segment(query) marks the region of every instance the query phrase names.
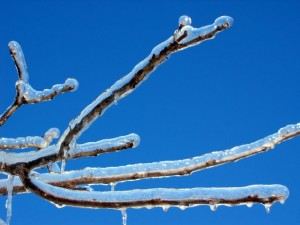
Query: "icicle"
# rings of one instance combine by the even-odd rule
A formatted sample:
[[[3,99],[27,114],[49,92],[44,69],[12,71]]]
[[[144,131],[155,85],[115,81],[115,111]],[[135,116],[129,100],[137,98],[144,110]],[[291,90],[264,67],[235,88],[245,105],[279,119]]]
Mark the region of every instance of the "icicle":
[[[62,208],[66,206],[67,205],[57,204],[53,204],[58,208]]]
[[[65,172],[66,160],[67,159],[63,159],[61,162],[61,167],[60,172],[63,173]]]
[[[265,203],[264,206],[265,208],[267,213],[270,213],[270,209],[272,205],[271,203]]]
[[[114,104],[117,105],[118,103],[118,101],[120,98],[116,93],[114,96]]]
[[[122,219],[122,223],[123,225],[127,225],[127,216],[126,209],[121,209]]]
[[[7,182],[7,199],[5,207],[7,208],[7,215],[6,224],[9,225],[10,223],[11,218],[12,214],[12,200],[13,188],[13,184],[14,176],[12,175],[8,175]]]
[[[115,191],[116,185],[116,183],[110,183],[111,187],[111,191]]]
[[[188,208],[188,206],[182,205],[181,205],[178,207],[182,210],[184,210]]]
[[[167,212],[170,207],[170,205],[163,205],[162,208],[164,212]]]
[[[251,208],[253,206],[253,202],[250,202],[245,205],[249,208]]]
[[[283,199],[279,201],[282,205],[283,204],[285,203],[285,199]]]
[[[210,204],[209,206],[212,211],[216,211],[218,206],[215,204]]]
[[[67,151],[64,151],[64,156],[61,162],[61,173],[64,173],[65,171],[66,164],[66,160],[68,155]],[[74,144],[73,143],[72,141],[70,144],[70,145],[72,148]]]

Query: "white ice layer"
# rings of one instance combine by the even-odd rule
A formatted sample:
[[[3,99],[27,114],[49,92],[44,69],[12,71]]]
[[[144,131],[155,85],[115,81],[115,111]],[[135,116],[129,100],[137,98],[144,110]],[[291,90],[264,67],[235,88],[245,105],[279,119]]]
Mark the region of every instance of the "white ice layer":
[[[190,17],[185,15],[184,15],[180,17],[179,20],[179,25],[191,25],[192,21]]]
[[[70,149],[69,154],[68,153],[69,158],[76,157],[77,154],[90,152],[95,151],[102,148],[103,152],[107,151],[111,148],[117,147],[128,142],[132,142],[134,147],[138,146],[140,139],[137,134],[130,134],[123,136],[119,137],[110,139],[105,139],[97,142],[93,142],[82,144],[78,144],[74,146],[74,149]],[[41,151],[33,151],[18,153],[0,151],[0,163],[11,165],[17,163],[25,163],[56,154],[58,153],[58,145],[52,145],[45,148]]]
[[[55,128],[53,128],[49,129],[46,133],[45,132],[44,139],[47,144],[45,147],[48,147],[49,145],[52,141],[54,139],[59,137],[60,133],[59,129]]]
[[[276,133],[259,140],[252,143],[234,147],[234,148],[222,151],[218,151],[187,159],[170,161],[165,161],[150,163],[142,163],[117,167],[95,168],[88,168],[78,171],[72,171],[56,177],[54,176],[45,174],[41,175],[41,180],[46,182],[73,180],[88,177],[100,178],[117,177],[121,177],[124,175],[131,175],[138,174],[143,178],[146,174],[159,172],[159,173],[172,176],[180,171],[189,170],[195,171],[208,168],[207,163],[209,162],[213,162],[218,165],[254,155],[258,153],[263,152],[268,149],[272,149],[274,145],[279,143],[287,135],[298,133],[300,133],[300,123],[292,125],[289,125],[281,129]]]
[[[24,98],[27,102],[31,103],[32,102],[37,102],[46,100],[50,100],[55,96],[58,94],[65,92],[66,90],[71,88],[73,92],[75,90],[76,90],[78,86],[78,82],[74,79],[70,78],[66,80],[64,84],[58,84],[54,85],[51,89],[45,89],[42,91],[38,91],[31,87],[32,86],[28,83],[23,81],[24,80],[18,80],[16,83],[16,87],[17,85],[20,89],[20,94],[19,98]]]
[[[188,170],[196,171],[207,167],[207,162],[214,161],[218,165],[251,156],[258,153],[263,152],[274,147],[274,145],[280,143],[285,138],[300,134],[300,123],[296,124],[292,124],[282,128],[276,133],[259,140],[252,143],[234,147],[234,148],[222,151],[217,151],[200,156],[182,160],[165,161],[150,163],[145,163],[129,165],[117,167],[95,168],[86,168],[82,170],[66,172],[63,174],[40,174],[39,177],[44,182],[55,182],[71,180],[75,180],[86,177],[92,177],[97,179],[112,177],[120,177],[123,175],[138,174],[142,176],[148,173],[160,172],[166,176],[174,174],[179,171]],[[21,162],[28,162],[46,155],[55,154],[58,150],[53,146],[52,146],[41,151],[37,152],[36,151],[24,153],[12,153],[0,152],[0,162],[10,164]],[[1,180],[0,183],[0,188],[6,187],[6,181]],[[22,185],[16,177],[14,185]],[[135,138],[134,134],[131,138]]]
[[[109,202],[120,203],[125,202],[148,201],[155,199],[159,199],[165,201],[188,201],[203,200],[212,201],[225,200],[232,201],[240,199],[245,199],[250,196],[257,196],[258,198],[267,200],[271,197],[278,197],[281,199],[286,199],[289,194],[288,190],[285,186],[279,185],[255,185],[243,187],[227,188],[202,188],[180,189],[168,189],[164,188],[150,189],[139,189],[127,191],[117,191],[97,192],[77,191],[56,187],[42,182],[36,179],[32,179],[32,183],[45,192],[55,196],[58,198],[69,199],[80,201],[98,202],[105,203]],[[250,200],[243,202],[239,204],[247,204]]]
[[[7,225],[1,218],[0,220],[0,225]]]
[[[101,149],[104,152],[110,149],[123,145],[127,143],[133,143],[133,148],[137,147],[140,143],[140,139],[138,135],[133,133],[128,135],[110,139],[106,139],[95,142],[90,142],[82,144],[78,144],[74,147],[76,148],[71,149],[68,153],[71,158],[84,153],[93,151],[97,149]]]
[[[41,151],[34,151],[18,153],[8,152],[0,151],[0,164],[4,164],[11,165],[17,163],[23,162],[25,163],[29,162],[48,156],[59,153],[58,152],[58,150],[56,146],[53,145],[46,148]]]
[[[0,149],[16,149],[30,147],[38,147],[43,148],[46,146],[46,142],[42,137],[36,136],[28,136],[28,137],[10,138],[0,138]]]
[[[189,25],[188,24],[181,29],[181,30],[176,33],[176,37],[178,38],[182,36],[185,32],[187,32],[187,36],[178,42],[181,44],[185,44],[188,43],[197,38],[201,36],[204,36],[214,31],[216,28],[221,26],[225,24],[225,23],[229,25],[230,27],[233,23],[233,19],[231,17],[227,16],[222,16],[218,18],[217,18],[213,24],[209,25],[199,28],[195,28]],[[196,45],[201,43],[202,42],[197,42]],[[190,47],[195,45],[190,45],[192,46],[187,46]]]
[[[24,82],[28,82],[29,78],[28,73],[27,66],[23,52],[21,46],[15,41],[10,41],[8,45],[12,53],[13,55],[14,53],[14,57],[18,63],[21,75],[20,80],[21,78]]]

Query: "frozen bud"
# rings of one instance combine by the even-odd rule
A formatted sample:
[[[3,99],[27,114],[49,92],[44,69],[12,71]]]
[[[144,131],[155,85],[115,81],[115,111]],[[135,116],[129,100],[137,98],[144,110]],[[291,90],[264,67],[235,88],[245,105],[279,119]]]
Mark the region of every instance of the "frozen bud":
[[[55,128],[52,128],[48,130],[45,134],[45,136],[51,137],[54,138],[58,138],[60,134],[60,133],[59,129]]]
[[[65,81],[65,85],[67,85],[73,88],[74,91],[77,90],[77,89],[79,85],[79,84],[76,79],[69,78]]]
[[[60,133],[59,129],[55,128],[53,128],[49,129],[45,134],[44,136],[45,146],[43,147],[48,147],[49,145],[53,140],[54,139],[59,137]]]
[[[182,26],[191,25],[192,21],[190,17],[185,15],[184,15],[180,17],[179,20],[179,26]]]
[[[214,23],[214,26],[217,27],[223,26],[228,27],[232,26],[233,22],[233,18],[232,18],[228,16],[222,16],[218,18],[217,18]]]

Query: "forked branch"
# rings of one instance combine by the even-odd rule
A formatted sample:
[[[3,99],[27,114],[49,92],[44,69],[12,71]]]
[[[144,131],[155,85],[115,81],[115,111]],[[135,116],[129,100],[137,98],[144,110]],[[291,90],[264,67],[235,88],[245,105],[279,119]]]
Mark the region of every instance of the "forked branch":
[[[273,149],[278,144],[286,140],[300,135],[300,124],[289,125],[281,129],[276,133],[249,144],[238,146],[228,150],[212,152],[201,156],[180,160],[128,165],[124,166],[103,168],[87,168],[77,171],[72,171],[61,173],[36,173],[36,169],[50,165],[57,162],[102,154],[136,147],[140,143],[139,135],[131,134],[115,138],[80,144],[76,141],[84,131],[115,102],[123,98],[133,91],[161,64],[168,59],[171,54],[215,37],[215,35],[231,26],[233,22],[232,18],[227,16],[219,17],[213,24],[199,28],[192,28],[190,17],[184,16],[179,19],[179,27],[171,37],[155,47],[147,57],[133,68],[133,70],[101,94],[76,117],[69,124],[56,144],[51,144],[54,138],[59,138],[59,131],[55,128],[50,129],[43,137],[35,136],[16,138],[0,138],[0,172],[10,175],[8,180],[0,180],[0,194],[7,195],[11,202],[12,194],[28,192],[34,193],[41,197],[58,205],[66,205],[78,207],[122,209],[126,208],[155,207],[159,206],[165,208],[172,206],[183,208],[205,204],[214,209],[219,205],[250,205],[254,203],[261,203],[268,207],[278,201],[283,202],[288,196],[288,189],[281,185],[255,185],[243,187],[219,188],[166,189],[160,188],[137,190],[102,192],[92,191],[78,191],[78,185],[108,184],[142,179],[186,175],[198,171],[231,162]],[[39,91],[34,90],[30,85],[26,62],[20,45],[16,42],[10,42],[9,47],[19,75],[19,79],[16,83],[17,92],[14,102],[0,117],[0,127],[22,104],[30,104],[53,99],[56,95],[77,89],[78,84],[75,79],[67,79],[65,84],[55,85],[50,89]],[[10,149],[34,148],[37,150],[15,153]],[[7,218],[9,224],[11,211],[8,210]]]
[[[20,107],[25,104],[31,104],[38,103],[44,101],[52,100],[56,96],[63,93],[76,90],[78,86],[78,82],[74,79],[67,79],[64,84],[59,84],[55,85],[50,89],[46,89],[42,91],[38,91],[32,88],[29,82],[29,78],[26,61],[21,47],[17,42],[11,41],[8,46],[18,72],[19,78],[16,83],[16,95],[14,101],[6,110],[0,117],[0,126],[2,126],[13,113]]]

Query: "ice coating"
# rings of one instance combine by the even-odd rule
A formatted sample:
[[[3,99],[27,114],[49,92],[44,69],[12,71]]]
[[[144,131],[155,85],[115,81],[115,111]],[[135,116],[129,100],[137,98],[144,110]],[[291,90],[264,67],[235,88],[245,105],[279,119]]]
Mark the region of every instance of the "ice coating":
[[[12,175],[8,175],[7,182],[7,203],[6,201],[7,215],[6,224],[9,225],[10,223],[11,218],[12,214],[12,206],[13,184],[14,176]]]
[[[174,38],[175,36],[175,40],[179,40],[178,43],[183,44],[191,43],[196,39],[199,37],[207,35],[216,31],[217,28],[222,26],[226,26],[226,28],[232,25],[233,24],[233,20],[231,17],[227,16],[222,16],[218,18],[217,18],[213,24],[205,26],[199,28],[195,28],[191,26],[187,23],[183,28],[176,32],[175,33]],[[189,47],[200,44],[203,41],[199,41],[194,44],[192,44],[186,47]]]
[[[122,145],[125,145],[129,143],[128,147],[134,148],[139,144],[140,140],[139,136],[136,134],[130,134],[128,135],[119,137],[111,139],[106,139],[96,142],[91,142],[83,144],[79,144],[75,145],[74,149],[71,149],[69,153],[66,156],[66,158],[74,158],[81,157],[80,154],[85,156],[89,155],[97,155],[102,153],[114,151],[114,147],[119,150],[123,150]],[[9,152],[0,151],[0,165],[3,164],[11,165],[16,163],[33,161],[38,159],[47,157],[58,154],[58,145],[51,145],[40,151],[32,151],[19,153]],[[44,141],[45,144],[45,140],[39,137],[39,139]],[[99,147],[101,150],[100,152],[98,151]]]
[[[0,225],[7,225],[1,218],[0,220]]]
[[[232,17],[228,16],[222,16],[220,17],[219,17],[215,20],[214,24],[217,28],[218,27],[225,25],[228,26],[232,26],[233,22],[234,21]]]
[[[45,89],[42,91],[38,91],[31,87],[31,85],[21,80],[17,80],[16,84],[19,88],[21,92],[19,98],[23,98],[29,103],[34,103],[47,100],[52,100],[52,98],[59,94],[63,93],[67,91],[73,90],[77,88],[77,86],[73,83],[68,82],[64,84],[58,84],[54,85],[51,89]]]
[[[108,203],[113,203],[114,207],[119,206],[121,209],[123,205],[133,208],[139,208],[149,206],[149,205],[161,207],[168,204],[171,206],[192,205],[194,206],[206,204],[228,205],[245,205],[251,202],[257,202],[265,204],[272,204],[276,201],[287,198],[289,194],[288,190],[285,186],[279,185],[254,185],[242,187],[220,188],[201,188],[179,189],[169,189],[165,188],[149,189],[141,189],[126,191],[117,191],[97,192],[79,191],[66,189],[50,185],[42,182],[37,179],[32,179],[32,183],[43,192],[61,199],[72,199],[72,201],[81,202],[84,204],[88,204],[89,207],[102,208],[110,208]],[[137,202],[141,202],[143,203],[135,204]],[[72,205],[76,207],[77,205]]]
[[[136,164],[117,167],[97,168],[88,168],[78,171],[66,172],[63,174],[58,175],[48,174],[41,174],[40,179],[46,182],[72,181],[82,179],[84,180],[88,178],[95,180],[99,183],[112,182],[118,182],[141,179],[156,177],[165,177],[177,175],[184,175],[207,168],[224,164],[224,163],[231,162],[257,154],[261,153],[273,148],[275,144],[277,144],[292,137],[300,134],[300,123],[282,127],[277,133],[273,134],[252,143],[234,147],[230,149],[222,151],[217,151],[188,159],[169,161],[165,161],[150,163]],[[56,154],[59,150],[54,146],[50,146],[42,151],[36,152],[36,151],[24,153],[12,153],[0,152],[0,163],[5,163],[10,164],[33,161],[40,157]],[[88,150],[93,151],[92,144],[86,145],[86,149],[82,148],[82,146],[78,145],[80,150],[76,150],[71,154],[75,155],[79,152]],[[133,135],[128,137],[124,136],[124,140],[132,138],[133,139],[138,138],[138,136]],[[95,147],[104,146],[107,144],[100,141]],[[5,181],[0,181],[0,188],[6,185]],[[123,141],[121,137],[119,141]]]
[[[51,143],[54,138],[58,138],[60,134],[60,132],[58,128],[52,128],[50,129],[46,132],[44,136],[44,140],[49,144]]]
[[[86,153],[97,150],[97,149],[101,150],[101,152],[111,151],[111,150],[127,144],[132,142],[132,147],[134,148],[138,146],[140,142],[140,139],[138,135],[133,133],[125,136],[122,136],[110,139],[105,139],[95,142],[90,142],[82,144],[78,144],[73,148],[69,150],[68,155],[72,158],[76,157],[79,155],[83,155]]]
[[[187,25],[191,25],[192,21],[190,17],[185,15],[184,15],[180,17],[179,20],[179,25],[185,25],[183,26]]]
[[[162,63],[167,60],[167,56],[183,49],[200,43],[205,40],[211,39],[215,34],[225,29],[225,28],[217,30],[214,24],[199,28],[190,27],[191,21],[190,17],[184,16],[179,18],[179,22],[184,26],[175,32],[174,36],[172,36],[165,41],[155,47],[147,57],[133,68],[131,72],[119,80],[108,89],[97,97],[94,101],[83,110],[80,115],[70,122],[68,128],[65,130],[58,143],[62,146],[68,146],[69,142],[76,139],[100,116],[112,105],[129,94],[144,81],[145,81],[152,72]],[[95,113],[94,109],[98,107],[99,112]],[[170,48],[175,43],[176,48]],[[208,36],[203,38],[203,34]],[[64,147],[59,151],[64,151]],[[228,16],[228,21],[231,21]],[[147,70],[144,69],[148,66]],[[170,51],[167,51],[168,47]]]
[[[69,127],[65,130],[59,141],[59,145],[61,143],[70,131],[70,129],[73,129],[77,124],[81,122],[83,118],[87,116],[96,106],[112,95],[115,96],[115,92],[125,85],[131,81],[136,73],[144,68],[149,62],[153,56],[158,54],[167,46],[173,41],[173,37],[171,37],[155,47],[151,52],[148,57],[147,57],[142,61],[135,66],[131,72],[113,84],[110,88],[106,90],[101,94],[90,104],[80,113],[78,117],[77,117],[69,123]],[[101,114],[94,118],[87,124],[85,126],[78,134],[74,137],[75,139],[80,136],[82,132],[89,128],[90,124],[92,123],[108,109],[111,105],[115,104],[115,101],[111,102],[101,113]],[[133,91],[133,89],[129,89],[128,91],[124,93],[120,96],[114,97],[114,101],[115,99],[119,100],[123,98],[129,94]],[[142,82],[141,82],[135,87],[139,86]],[[147,77],[151,74],[149,73],[147,76]],[[148,78],[143,79],[145,80]]]
[[[67,86],[71,87],[73,91],[76,91],[78,88],[79,84],[77,80],[72,78],[68,78],[65,82],[65,86]]]
[[[28,72],[27,70],[27,66],[23,52],[21,46],[15,41],[10,41],[8,45],[11,53],[16,63],[17,69],[19,73],[20,79],[26,82],[28,82],[29,78]]]
[[[93,177],[99,179],[107,180],[108,177],[119,179],[118,182],[122,182],[122,175],[127,177],[126,181],[130,180],[129,176],[135,181],[138,177],[142,178],[149,177],[149,178],[157,176],[161,173],[161,176],[168,176],[188,174],[194,171],[197,171],[222,164],[251,156],[265,151],[274,147],[274,145],[279,143],[284,139],[290,137],[286,135],[300,134],[300,124],[299,124],[289,125],[280,129],[277,133],[268,136],[252,143],[234,147],[230,149],[222,151],[217,151],[188,159],[169,161],[165,161],[150,163],[136,164],[118,167],[96,168],[89,168],[73,173],[72,172],[68,173],[71,178],[69,179],[78,179],[81,177]],[[62,180],[68,180],[68,177],[63,177]]]
[[[30,147],[41,148],[45,147],[46,143],[44,139],[38,136],[28,136],[28,137],[10,138],[0,138],[0,149],[15,149],[26,148]]]

